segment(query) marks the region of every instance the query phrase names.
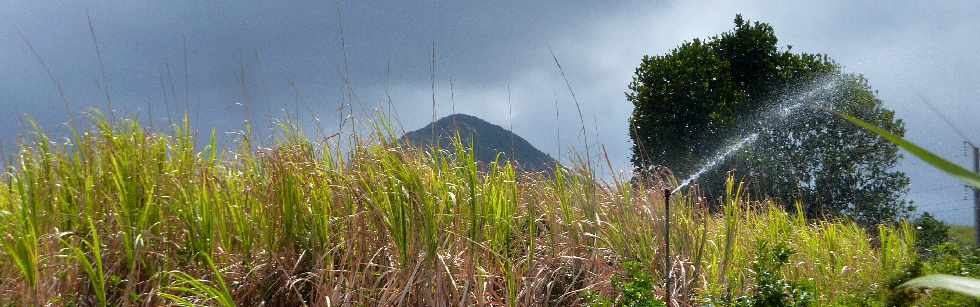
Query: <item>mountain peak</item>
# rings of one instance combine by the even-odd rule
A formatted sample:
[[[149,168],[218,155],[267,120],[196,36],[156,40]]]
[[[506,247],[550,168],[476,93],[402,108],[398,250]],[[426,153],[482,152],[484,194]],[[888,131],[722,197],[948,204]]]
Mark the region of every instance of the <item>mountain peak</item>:
[[[452,149],[452,140],[458,130],[462,143],[467,144],[473,144],[475,156],[478,161],[484,163],[489,163],[495,160],[500,153],[502,161],[513,155],[518,168],[527,171],[552,171],[557,163],[554,159],[536,148],[523,138],[504,128],[486,121],[475,116],[464,114],[452,114],[439,119],[420,129],[406,133],[401,139],[414,145],[426,147],[433,144],[433,131],[437,135],[440,146],[444,149]]]

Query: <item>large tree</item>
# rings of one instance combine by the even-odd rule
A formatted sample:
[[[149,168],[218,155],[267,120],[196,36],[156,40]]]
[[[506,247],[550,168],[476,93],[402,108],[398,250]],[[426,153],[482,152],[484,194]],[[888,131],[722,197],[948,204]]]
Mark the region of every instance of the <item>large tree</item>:
[[[638,174],[643,174],[657,166],[667,166],[678,177],[686,177],[702,166],[706,159],[742,136],[752,133],[760,133],[757,140],[731,156],[717,167],[699,178],[703,192],[719,195],[726,172],[733,170],[749,182],[751,191],[758,196],[773,197],[787,206],[801,200],[809,217],[828,217],[847,216],[865,225],[892,222],[908,214],[912,207],[904,198],[909,182],[905,174],[893,169],[900,156],[896,146],[854,126],[836,119],[828,109],[849,113],[900,135],[904,135],[904,125],[876,96],[864,76],[844,73],[840,66],[824,55],[792,52],[790,45],[781,51],[772,27],[766,23],[750,22],[736,15],[734,29],[708,39],[685,42],[665,55],[645,56],[635,73],[626,95],[634,107],[629,129],[633,144],[633,163]],[[804,106],[782,115],[774,115],[795,101],[803,101]]]

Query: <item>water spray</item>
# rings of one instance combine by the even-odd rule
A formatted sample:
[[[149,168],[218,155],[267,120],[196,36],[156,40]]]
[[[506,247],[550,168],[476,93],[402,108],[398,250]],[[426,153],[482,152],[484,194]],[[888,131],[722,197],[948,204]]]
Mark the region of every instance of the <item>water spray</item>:
[[[673,190],[669,192],[671,193],[679,191],[690,184],[704,173],[716,167],[720,163],[724,161],[731,154],[747,145],[756,141],[759,137],[759,133],[752,133],[746,137],[727,147],[714,156],[703,166],[692,175],[683,181]]]
[[[780,98],[781,102],[774,108],[769,109],[761,113],[761,117],[770,125],[778,125],[784,123],[790,116],[807,109],[824,111],[833,113],[833,109],[815,102],[825,101],[827,98],[820,96],[828,93],[835,94],[834,89],[841,85],[841,79],[835,76],[816,79],[807,91]],[[760,136],[760,132],[755,132],[747,135],[722,148],[707,160],[700,168],[687,178],[680,182],[677,187],[670,191],[672,193],[677,192],[691,184],[702,175],[716,167],[731,155],[743,148],[757,141]]]

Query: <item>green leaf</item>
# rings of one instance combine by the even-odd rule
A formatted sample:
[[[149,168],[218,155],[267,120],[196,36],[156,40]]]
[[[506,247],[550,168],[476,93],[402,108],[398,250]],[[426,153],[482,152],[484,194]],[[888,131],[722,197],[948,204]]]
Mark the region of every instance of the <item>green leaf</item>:
[[[910,280],[899,287],[905,288],[937,288],[951,291],[971,296],[980,298],[980,280],[972,278],[949,275],[941,274],[934,274],[920,277]]]
[[[936,168],[956,178],[973,187],[980,188],[980,175],[970,171],[906,140],[883,129],[870,124],[862,120],[847,114],[841,113],[836,114],[854,124],[872,132],[891,142]]]

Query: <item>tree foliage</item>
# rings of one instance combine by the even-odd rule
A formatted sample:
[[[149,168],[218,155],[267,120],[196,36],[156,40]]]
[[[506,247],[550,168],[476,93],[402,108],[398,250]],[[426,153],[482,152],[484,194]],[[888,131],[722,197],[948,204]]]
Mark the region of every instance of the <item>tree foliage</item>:
[[[696,39],[682,44],[665,55],[644,56],[625,95],[634,106],[629,129],[633,144],[633,162],[638,174],[645,174],[655,166],[666,166],[680,178],[692,174],[712,155],[738,137],[751,132],[759,132],[758,140],[698,179],[704,192],[719,196],[722,173],[731,170],[748,177],[753,193],[776,198],[788,206],[800,199],[810,217],[848,216],[865,225],[893,221],[908,214],[911,208],[903,197],[908,185],[907,175],[893,169],[900,156],[896,146],[866,131],[836,119],[829,109],[854,115],[898,135],[904,135],[904,125],[875,95],[867,80],[861,75],[843,73],[841,67],[825,55],[793,52],[791,46],[781,50],[772,27],[766,23],[750,22],[737,15],[732,30],[705,40]],[[774,119],[773,113],[787,105],[787,98],[797,97],[802,93],[810,93],[808,107]],[[816,85],[825,86],[820,92],[813,89]]]

